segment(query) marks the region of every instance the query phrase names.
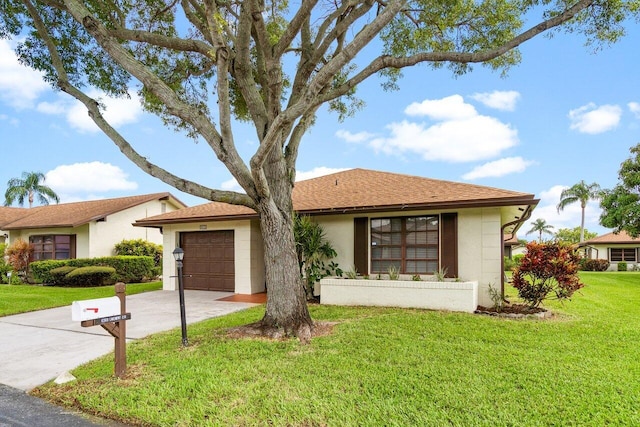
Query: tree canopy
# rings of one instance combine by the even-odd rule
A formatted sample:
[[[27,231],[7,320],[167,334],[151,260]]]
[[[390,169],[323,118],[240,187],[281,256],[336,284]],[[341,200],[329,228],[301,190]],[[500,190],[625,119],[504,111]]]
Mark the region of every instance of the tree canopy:
[[[473,64],[483,64],[501,71],[519,62],[518,46],[546,31],[563,29],[584,34],[588,43],[612,43],[624,34],[625,19],[639,14],[637,0],[604,1],[590,0],[455,0],[450,2],[414,0],[320,2],[177,0],[106,1],[96,0],[5,0],[0,3],[0,36],[18,39],[17,52],[20,62],[43,72],[48,83],[82,102],[99,128],[117,145],[124,155],[146,172],[181,191],[210,200],[241,205],[254,209],[261,218],[268,299],[263,325],[283,327],[288,332],[309,329],[312,325],[304,300],[294,243],[291,192],[294,184],[299,146],[318,109],[324,105],[344,119],[363,105],[356,92],[359,84],[377,74],[385,77],[384,89],[396,89],[404,68],[423,64],[434,68],[448,66],[455,75],[470,71]],[[127,96],[134,89],[140,94],[146,110],[160,116],[166,125],[206,143],[237,181],[245,193],[220,190],[180,177],[148,160],[129,139],[105,120],[99,99],[89,97],[87,87],[94,87],[111,96]],[[259,146],[247,163],[239,156],[234,139],[234,118],[253,123]]]
[[[638,237],[640,234],[640,143],[630,149],[631,156],[621,164],[619,172],[619,180],[617,185],[612,189],[604,191],[600,204],[603,211],[600,218],[600,222],[603,226],[614,229],[619,232],[623,230],[633,237]]]
[[[539,218],[531,223],[532,227],[526,234],[539,233],[538,242],[541,243],[542,241],[542,237],[543,233],[550,235],[554,233],[551,231],[554,227],[546,222],[547,221],[541,218]]]
[[[554,236],[557,241],[565,243],[574,244],[597,237],[598,234],[595,232],[591,232],[587,229],[583,229],[580,227],[575,227],[571,229],[567,228],[562,228],[557,230]]]

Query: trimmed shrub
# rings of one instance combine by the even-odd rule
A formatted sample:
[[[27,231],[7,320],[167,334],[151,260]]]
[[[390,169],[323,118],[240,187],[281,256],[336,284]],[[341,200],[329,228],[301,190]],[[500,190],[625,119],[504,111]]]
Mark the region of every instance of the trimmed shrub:
[[[623,261],[617,263],[617,271],[627,271],[627,262]]]
[[[582,258],[579,263],[580,270],[587,271],[605,271],[609,268],[610,264],[609,260],[603,259],[592,259]]]
[[[114,246],[116,255],[125,256],[151,256],[154,260],[154,265],[161,268],[162,264],[163,250],[162,246],[142,239],[136,239],[132,240],[124,240]]]
[[[538,307],[544,299],[554,298],[560,300],[569,299],[573,293],[585,285],[579,281],[578,273],[578,265],[579,257],[574,249],[569,245],[555,242],[545,243],[530,242],[527,246],[526,252],[521,264],[514,272],[512,279],[512,284],[518,291],[519,297],[526,301],[530,307]]]
[[[155,279],[157,276],[153,259],[146,256],[116,256],[114,257],[88,258],[84,258],[64,260],[52,260],[32,262],[30,268],[34,278],[42,283],[49,284],[53,283],[55,279],[51,274],[51,270],[65,266],[78,267],[105,266],[114,268],[116,271],[115,275],[116,281],[126,283],[137,283]]]
[[[49,273],[52,278],[49,284],[55,286],[63,286],[67,285],[67,281],[66,277],[68,273],[77,269],[77,267],[69,266],[62,266],[50,270]]]
[[[115,274],[116,276],[116,271],[113,267],[99,266],[93,266],[89,267],[85,267],[75,268],[65,275],[65,286],[85,287],[102,286],[111,285],[116,283]]]
[[[5,242],[0,245],[0,283],[9,283],[9,278],[7,275],[7,273],[12,271],[12,267],[6,261],[4,256],[7,245]]]

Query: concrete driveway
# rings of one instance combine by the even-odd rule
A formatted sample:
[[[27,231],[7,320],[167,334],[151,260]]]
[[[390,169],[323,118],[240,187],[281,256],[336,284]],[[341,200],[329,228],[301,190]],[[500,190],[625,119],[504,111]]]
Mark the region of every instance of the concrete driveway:
[[[69,306],[10,316],[0,317],[0,383],[26,391],[55,378],[61,374],[100,356],[114,351],[114,340],[101,326],[81,327],[79,323],[71,321],[71,306]],[[153,291],[127,297],[127,311],[132,314],[131,320],[127,321],[127,340],[139,339],[151,334],[175,328],[180,326],[179,294],[175,291]],[[256,305],[251,303],[217,301],[234,294],[225,292],[185,291],[185,305],[187,317],[187,324],[231,313]]]

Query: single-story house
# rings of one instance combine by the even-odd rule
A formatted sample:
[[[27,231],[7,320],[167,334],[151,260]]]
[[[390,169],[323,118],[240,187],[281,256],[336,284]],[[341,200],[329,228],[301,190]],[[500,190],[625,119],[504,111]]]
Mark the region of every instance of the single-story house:
[[[609,270],[617,271],[617,263],[622,261],[627,262],[628,270],[632,267],[640,264],[640,238],[633,238],[624,231],[618,233],[609,233],[602,235],[581,243],[579,246],[583,248],[586,256],[591,259],[605,259],[611,262]]]
[[[83,258],[89,258],[113,255],[114,246],[123,240],[142,239],[159,244],[163,244],[163,238],[159,230],[139,228],[132,225],[135,220],[170,212],[187,206],[167,192],[108,199],[40,206],[28,208],[0,207],[0,227],[8,243],[20,238],[30,242],[34,248],[32,260]]]
[[[518,238],[514,233],[513,235],[506,235],[504,241],[504,256],[511,259],[516,255],[524,254],[527,245],[523,245]]]
[[[324,228],[327,239],[337,252],[336,261],[345,272],[355,268],[361,275],[374,275],[387,272],[390,264],[399,265],[401,273],[428,275],[445,268],[449,277],[479,281],[480,304],[489,305],[488,285],[498,286],[502,283],[503,235],[514,233],[530,215],[538,200],[531,194],[461,183],[362,169],[353,169],[295,183],[293,194],[294,209],[300,214],[309,215]],[[180,246],[184,251],[183,273],[185,289],[230,291],[241,294],[259,293],[265,291],[263,249],[258,214],[247,207],[213,202],[135,221],[135,225],[161,228],[163,235],[165,252]],[[176,269],[174,258],[166,256],[163,260],[163,285],[166,290],[177,290]]]

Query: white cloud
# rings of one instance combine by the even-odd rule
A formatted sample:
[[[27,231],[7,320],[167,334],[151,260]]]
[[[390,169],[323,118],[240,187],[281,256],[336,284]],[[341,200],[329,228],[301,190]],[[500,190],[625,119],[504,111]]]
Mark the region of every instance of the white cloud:
[[[55,103],[43,101],[39,103],[36,107],[36,111],[46,114],[55,115],[64,113],[66,109],[64,102],[55,102]]]
[[[348,131],[344,130],[338,130],[335,134],[338,138],[342,139],[349,143],[360,143],[370,139],[375,136],[374,134],[364,131],[356,133],[352,133]]]
[[[228,180],[221,183],[221,190],[232,191],[240,192],[244,193],[244,191],[235,178],[232,178]]]
[[[296,181],[301,181],[318,177],[335,173],[340,172],[347,170],[346,168],[332,168],[321,166],[322,167],[317,167],[309,171],[296,171]]]
[[[622,110],[618,105],[604,105],[597,107],[594,103],[590,103],[570,111],[568,115],[571,122],[570,129],[576,130],[581,133],[594,134],[602,133],[616,128],[620,121]]]
[[[87,94],[93,98],[100,101],[105,107],[103,114],[106,121],[116,128],[126,124],[134,123],[138,120],[142,110],[138,96],[134,93],[130,93],[130,98],[115,98],[107,97],[96,91],[92,91]],[[78,101],[74,101],[72,105],[66,112],[66,118],[70,125],[81,132],[100,132],[100,130],[89,116],[86,107]]]
[[[128,180],[127,174],[118,167],[108,163],[95,161],[86,163],[77,163],[69,165],[61,165],[46,173],[46,183],[57,192],[64,193],[97,193],[115,190],[134,190],[138,188],[138,183]]]
[[[410,116],[426,116],[434,120],[442,120],[446,121],[453,120],[463,120],[477,116],[477,112],[473,106],[464,102],[463,97],[457,94],[437,100],[425,100],[420,103],[412,103],[403,111]]]
[[[473,170],[462,176],[466,180],[471,180],[488,177],[499,177],[514,173],[520,173],[525,171],[530,164],[531,166],[535,162],[526,160],[521,157],[509,157],[486,163],[473,169]]]
[[[38,97],[51,87],[43,81],[41,73],[20,64],[9,42],[5,40],[0,40],[0,98],[13,107],[18,109],[31,108]]]
[[[636,102],[630,102],[627,104],[629,109],[636,117],[640,119],[640,103]]]
[[[491,108],[506,111],[514,111],[517,102],[521,95],[516,91],[494,91],[490,93],[476,93],[470,97]]]

